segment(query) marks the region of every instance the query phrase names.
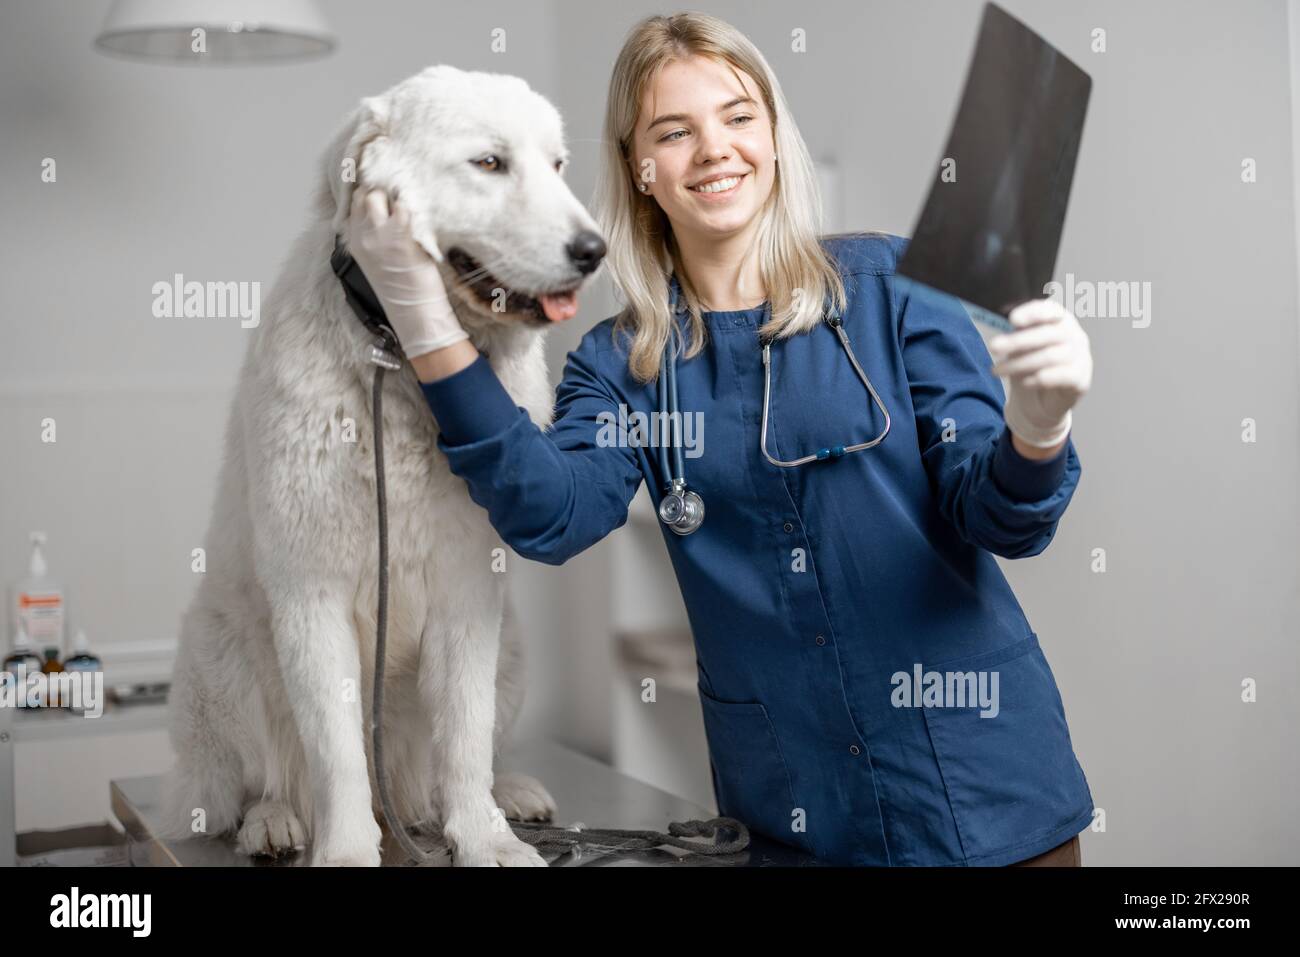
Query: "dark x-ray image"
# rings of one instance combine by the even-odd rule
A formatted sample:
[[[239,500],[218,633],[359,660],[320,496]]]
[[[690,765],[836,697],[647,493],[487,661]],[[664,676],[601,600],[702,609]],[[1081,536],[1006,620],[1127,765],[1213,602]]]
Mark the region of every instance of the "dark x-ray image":
[[[897,273],[1002,316],[1020,303],[1041,296],[1054,268],[1091,88],[1091,78],[1049,43],[994,4],[985,7],[979,36],[958,111],[939,169]]]

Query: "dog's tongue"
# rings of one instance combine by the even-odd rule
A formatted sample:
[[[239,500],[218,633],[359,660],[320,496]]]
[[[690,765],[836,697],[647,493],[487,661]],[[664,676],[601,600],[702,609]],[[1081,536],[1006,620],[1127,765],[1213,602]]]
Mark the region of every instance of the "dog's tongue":
[[[560,322],[571,318],[576,315],[578,309],[577,296],[575,292],[541,295],[539,301],[547,318],[553,322]]]

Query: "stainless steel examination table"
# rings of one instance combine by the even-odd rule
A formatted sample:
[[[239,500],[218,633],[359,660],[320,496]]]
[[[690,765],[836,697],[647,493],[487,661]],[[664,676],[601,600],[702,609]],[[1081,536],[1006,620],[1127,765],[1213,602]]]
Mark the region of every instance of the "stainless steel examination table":
[[[579,822],[590,828],[646,829],[666,832],[670,821],[707,820],[715,816],[706,809],[622,774],[608,766],[549,740],[517,743],[500,758],[498,770],[512,770],[533,775],[542,781],[559,806],[556,824],[567,827]],[[127,834],[130,862],[136,866],[306,866],[309,862],[309,849],[275,861],[254,860],[236,852],[232,838],[197,837],[181,841],[163,841],[153,835],[163,779],[153,776],[111,781],[112,810]],[[708,857],[664,847],[647,850],[621,850],[599,847],[543,851],[550,866],[783,866],[816,865],[816,861],[795,848],[752,834],[748,850],[723,857]],[[381,857],[385,866],[399,866],[408,862],[395,841],[385,828]],[[435,835],[411,835],[424,850],[434,850],[442,845]]]

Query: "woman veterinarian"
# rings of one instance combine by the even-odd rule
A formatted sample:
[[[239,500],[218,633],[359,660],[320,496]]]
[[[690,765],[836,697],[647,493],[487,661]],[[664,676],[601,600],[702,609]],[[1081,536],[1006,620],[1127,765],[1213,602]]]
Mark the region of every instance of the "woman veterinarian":
[[[505,542],[524,557],[558,566],[626,522],[629,502],[644,479],[658,505],[679,469],[646,443],[608,441],[611,420],[659,410],[660,359],[673,329],[683,342],[672,362],[681,412],[705,424],[701,455],[683,459],[689,486],[707,505],[703,523],[689,535],[662,528],[696,640],[700,693],[719,811],[830,863],[866,865],[983,865],[1078,863],[1076,835],[1091,822],[1093,799],[1073,749],[1056,684],[1042,650],[994,557],[1025,558],[1046,549],[1077,484],[1081,468],[1069,436],[1071,409],[1091,384],[1090,345],[1074,316],[1048,299],[1022,304],[1010,317],[1016,328],[985,345],[961,305],[915,304],[891,278],[906,240],[883,234],[817,239],[820,205],[811,160],[769,65],[743,34],[711,16],[649,17],[633,29],[613,69],[605,125],[605,160],[597,214],[609,246],[607,266],[628,307],[590,330],[567,359],[551,429],[543,432],[512,399],[446,308],[410,309],[400,290],[419,284],[443,292],[437,269],[383,202],[366,202],[370,252],[356,254],[403,342],[453,343],[412,358],[441,433],[437,443]],[[912,693],[913,675],[972,673],[995,702],[949,702]],[[863,374],[859,375],[830,319],[838,315]],[[770,343],[770,400],[765,403],[764,343]],[[780,465],[826,449],[825,460]]]

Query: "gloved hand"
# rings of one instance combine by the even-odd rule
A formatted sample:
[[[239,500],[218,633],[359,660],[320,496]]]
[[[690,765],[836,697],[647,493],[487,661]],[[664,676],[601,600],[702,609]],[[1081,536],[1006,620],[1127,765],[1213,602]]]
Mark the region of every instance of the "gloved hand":
[[[358,186],[352,197],[347,247],[373,289],[407,358],[411,359],[469,338],[453,311],[444,283],[432,258],[411,235],[409,213],[399,202],[390,203],[385,190]]]
[[[1093,367],[1089,338],[1074,315],[1062,305],[1051,299],[1037,299],[1018,305],[1008,316],[1016,330],[990,339],[989,350],[995,362],[992,372],[1001,377],[1009,377],[1004,416],[1008,428],[1025,443],[1040,448],[1049,448],[1064,440],[1071,427],[1073,407],[1090,387]]]

